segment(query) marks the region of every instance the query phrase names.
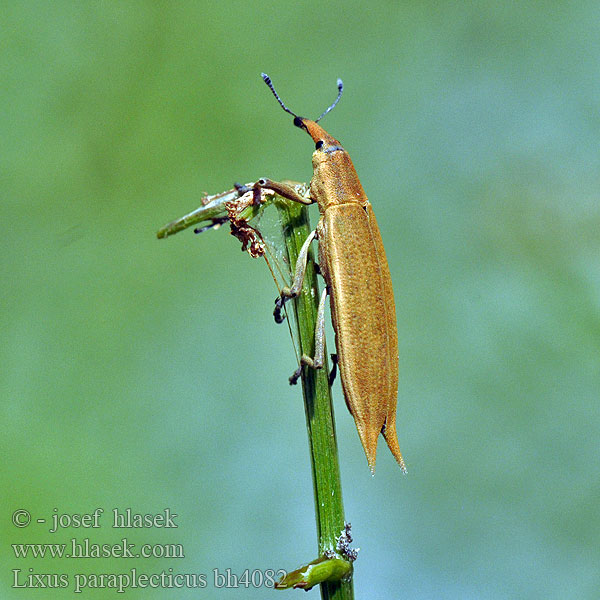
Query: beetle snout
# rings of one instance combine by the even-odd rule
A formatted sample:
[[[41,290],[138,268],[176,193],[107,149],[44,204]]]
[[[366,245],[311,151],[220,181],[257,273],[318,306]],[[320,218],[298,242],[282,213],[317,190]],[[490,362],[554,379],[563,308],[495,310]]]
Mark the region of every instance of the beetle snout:
[[[341,145],[335,138],[328,133],[317,123],[308,119],[298,117],[294,120],[294,124],[303,129],[311,136],[316,145],[316,149],[326,151],[335,148],[340,149]]]

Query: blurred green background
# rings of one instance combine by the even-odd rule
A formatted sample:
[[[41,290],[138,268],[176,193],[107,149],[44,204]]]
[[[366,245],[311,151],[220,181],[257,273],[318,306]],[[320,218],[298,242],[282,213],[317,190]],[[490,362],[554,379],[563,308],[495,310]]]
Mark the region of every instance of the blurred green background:
[[[125,573],[130,571],[209,574],[206,590],[127,590],[127,598],[267,598],[300,593],[238,588],[214,589],[212,571],[292,568],[315,557],[316,541],[311,480],[301,394],[286,382],[296,363],[286,329],[273,324],[271,312],[275,289],[263,262],[250,260],[225,228],[196,237],[189,231],[162,242],[154,238],[158,227],[198,206],[200,197],[261,176],[310,180],[312,143],[277,105],[259,75],[266,71],[291,109],[314,118],[333,100],[337,76],[345,81],[345,96],[323,124],[349,151],[379,219],[395,286],[400,342],[399,438],[410,472],[404,478],[382,442],[376,476],[372,479],[337,381],[335,402],[346,513],[361,551],[354,575],[357,599],[594,599],[600,588],[599,392],[600,388],[600,10],[597,3],[313,2],[140,2],[17,2],[4,4],[1,43],[2,312],[1,380],[2,598],[68,598],[74,590],[12,590],[12,569],[38,573]],[[11,543],[69,541],[73,536],[101,543],[182,543],[185,559],[16,559]],[[106,513],[101,530],[72,529],[52,534],[36,522],[21,530],[10,524],[13,510],[28,509],[34,520],[58,513],[90,513],[97,507],[158,513],[168,506],[178,515],[176,530],[111,531]],[[113,597],[113,590],[85,591],[89,597]]]

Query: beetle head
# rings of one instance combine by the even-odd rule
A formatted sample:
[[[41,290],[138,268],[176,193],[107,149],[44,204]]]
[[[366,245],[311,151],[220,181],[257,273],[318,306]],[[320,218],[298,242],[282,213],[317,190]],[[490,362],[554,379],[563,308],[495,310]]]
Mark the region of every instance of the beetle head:
[[[339,142],[325,131],[317,122],[321,119],[335,107],[340,99],[343,91],[343,84],[341,79],[337,79],[338,95],[335,101],[314,121],[298,116],[287,107],[276,92],[269,76],[264,73],[261,76],[283,109],[294,117],[294,125],[306,131],[312,138],[316,145],[316,151],[321,150],[326,153],[341,149]]]
[[[306,131],[312,138],[315,143],[316,150],[328,153],[342,149],[341,145],[338,140],[337,140],[323,129],[316,121],[312,121],[301,117],[295,117],[294,121],[294,125]]]

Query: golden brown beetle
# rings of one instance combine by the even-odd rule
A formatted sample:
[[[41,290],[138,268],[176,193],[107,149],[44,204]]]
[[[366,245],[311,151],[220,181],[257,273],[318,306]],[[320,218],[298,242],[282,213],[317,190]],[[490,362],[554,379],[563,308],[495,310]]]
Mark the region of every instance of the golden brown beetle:
[[[288,298],[297,296],[300,291],[310,244],[315,236],[319,243],[319,265],[326,284],[320,303],[314,359],[302,356],[302,362],[318,369],[324,365],[324,309],[326,294],[330,294],[332,318],[343,391],[347,405],[354,418],[370,468],[374,472],[378,437],[381,432],[403,472],[407,472],[397,440],[396,425],[396,410],[398,379],[398,349],[395,306],[390,273],[379,229],[373,211],[357,175],[350,157],[338,141],[326,132],[317,122],[338,103],[343,89],[342,82],[338,79],[338,98],[316,121],[300,117],[287,108],[276,92],[268,75],[261,75],[284,110],[294,116],[294,124],[308,132],[317,146],[312,158],[313,174],[308,197],[301,196],[288,185],[261,178],[255,185],[259,187],[272,189],[285,198],[305,204],[317,202],[321,216],[316,230],[306,241],[299,256],[293,286],[282,291],[279,309]]]

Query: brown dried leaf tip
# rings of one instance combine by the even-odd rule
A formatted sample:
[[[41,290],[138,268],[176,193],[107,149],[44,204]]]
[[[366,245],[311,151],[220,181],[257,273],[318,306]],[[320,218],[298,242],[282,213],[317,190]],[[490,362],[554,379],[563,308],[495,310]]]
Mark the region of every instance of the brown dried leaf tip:
[[[238,199],[227,202],[226,205],[228,218],[230,222],[231,234],[239,239],[242,244],[242,251],[246,251],[254,258],[262,257],[265,253],[265,244],[260,232],[252,227],[248,223],[248,217],[252,215],[247,211],[253,204],[265,202],[268,190],[260,190],[260,194],[257,194],[255,190],[250,190]],[[247,214],[243,216],[244,210]]]

